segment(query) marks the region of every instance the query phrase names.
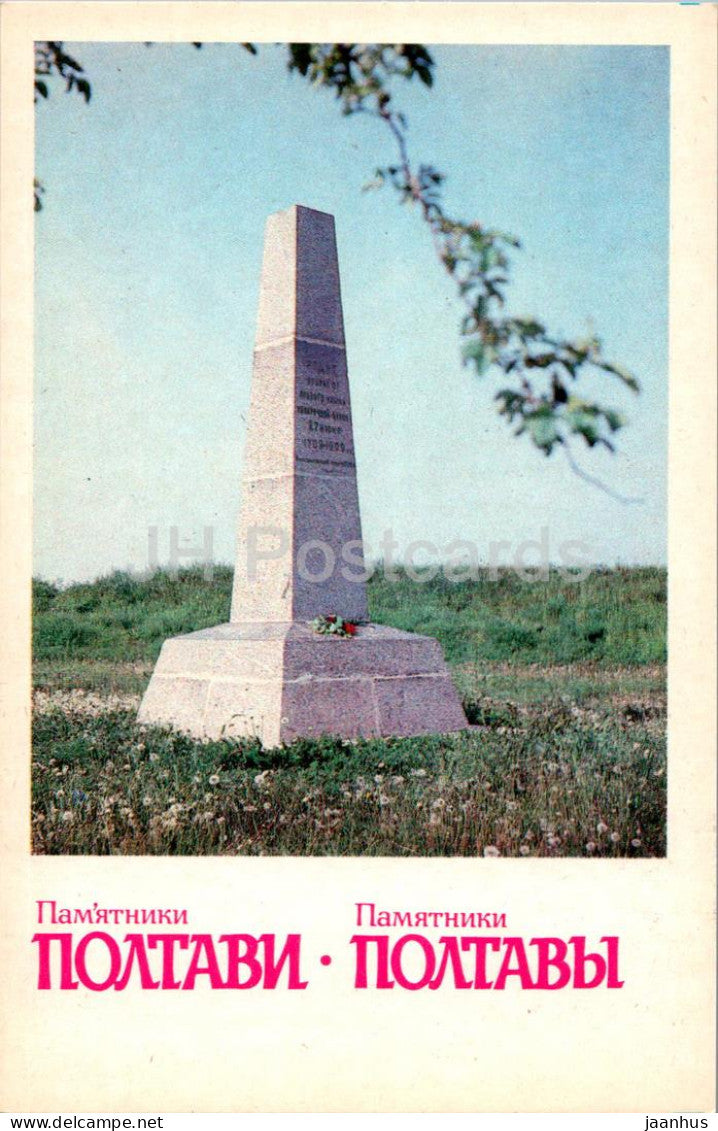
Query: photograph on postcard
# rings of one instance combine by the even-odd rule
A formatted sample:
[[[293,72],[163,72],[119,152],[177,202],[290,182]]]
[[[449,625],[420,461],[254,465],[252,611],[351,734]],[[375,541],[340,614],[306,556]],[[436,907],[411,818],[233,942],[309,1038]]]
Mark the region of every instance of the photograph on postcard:
[[[80,42],[36,41],[33,693],[33,852],[37,854],[646,858],[666,854],[667,335],[670,51],[667,46]]]

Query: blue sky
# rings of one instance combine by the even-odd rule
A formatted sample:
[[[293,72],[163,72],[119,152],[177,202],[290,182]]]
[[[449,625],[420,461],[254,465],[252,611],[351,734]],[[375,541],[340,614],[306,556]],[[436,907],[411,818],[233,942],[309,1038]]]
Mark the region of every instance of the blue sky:
[[[48,189],[36,232],[35,573],[64,581],[95,577],[114,568],[146,568],[148,527],[158,526],[160,559],[167,558],[170,526],[192,545],[212,526],[216,561],[233,560],[264,223],[268,213],[300,202],[336,217],[364,535],[371,547],[389,527],[401,545],[422,537],[441,547],[458,538],[470,539],[486,559],[491,540],[518,544],[548,529],[551,557],[565,540],[581,540],[591,561],[607,564],[666,562],[668,49],[659,47],[437,47],[435,89],[397,86],[395,101],[408,115],[411,156],[446,173],[445,201],[451,213],[517,233],[524,246],[515,256],[509,311],[541,317],[555,331],[578,336],[595,328],[609,356],[637,372],[644,390],[638,399],[601,377],[593,395],[624,410],[631,423],[620,436],[620,454],[586,453],[582,465],[617,491],[644,499],[641,505],[623,505],[576,478],[559,455],[547,459],[509,431],[494,409],[491,377],[480,381],[459,363],[458,304],[418,215],[400,207],[389,191],[362,194],[361,186],[394,157],[390,135],[371,119],[342,117],[332,96],[287,73],[283,48],[265,45],[254,59],[234,45],[83,44],[66,45],[84,65],[94,90],[91,105],[56,88],[37,113],[37,173]]]

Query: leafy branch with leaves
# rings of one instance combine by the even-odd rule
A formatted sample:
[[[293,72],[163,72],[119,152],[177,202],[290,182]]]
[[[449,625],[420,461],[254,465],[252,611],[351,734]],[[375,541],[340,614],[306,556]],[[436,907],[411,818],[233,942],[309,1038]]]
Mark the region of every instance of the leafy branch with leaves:
[[[48,98],[51,90],[47,80],[55,76],[64,80],[66,92],[74,90],[84,98],[87,104],[91,101],[91,87],[84,75],[84,68],[65,51],[62,42],[52,41],[39,41],[34,44],[34,102]],[[45,190],[42,182],[34,178],[34,208],[36,212],[42,210],[42,197]]]
[[[387,83],[394,77],[415,78],[429,88],[433,85],[434,61],[423,45],[349,45],[289,44],[290,67],[313,83],[333,90],[345,115],[364,113],[378,118],[391,132],[397,148],[397,163],[377,169],[373,180],[365,186],[367,190],[389,185],[402,203],[417,207],[433,238],[439,260],[455,284],[465,310],[460,327],[463,361],[481,377],[493,368],[508,381],[495,395],[499,411],[519,436],[525,434],[547,457],[556,447],[562,447],[574,471],[600,486],[604,486],[581,471],[570,450],[573,438],[592,448],[600,445],[614,453],[614,435],[625,423],[620,412],[577,393],[579,377],[607,373],[636,393],[640,389],[634,374],[606,359],[598,336],[572,341],[552,335],[540,321],[505,315],[511,251],[520,248],[520,241],[511,234],[450,216],[442,206],[441,189],[445,176],[430,165],[412,166],[408,150],[406,117],[395,109]]]

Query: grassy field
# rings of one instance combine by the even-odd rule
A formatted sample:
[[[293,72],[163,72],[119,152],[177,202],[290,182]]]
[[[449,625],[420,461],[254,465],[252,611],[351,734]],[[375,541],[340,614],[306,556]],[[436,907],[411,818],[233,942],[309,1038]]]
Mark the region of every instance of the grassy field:
[[[139,579],[121,573],[61,591],[42,581],[34,582],[33,842],[36,853],[125,854],[348,854],[352,855],[659,856],[665,854],[665,572],[657,569],[603,570],[576,584],[556,574],[530,584],[507,572],[456,585],[440,577],[421,585],[402,575],[396,583],[377,576],[369,585],[371,617],[375,621],[435,636],[442,644],[473,729],[456,735],[347,743],[331,737],[265,752],[252,740],[198,743],[184,736],[136,726],[135,713],[163,639],[228,619],[232,571],[219,567],[209,583],[197,569]]]

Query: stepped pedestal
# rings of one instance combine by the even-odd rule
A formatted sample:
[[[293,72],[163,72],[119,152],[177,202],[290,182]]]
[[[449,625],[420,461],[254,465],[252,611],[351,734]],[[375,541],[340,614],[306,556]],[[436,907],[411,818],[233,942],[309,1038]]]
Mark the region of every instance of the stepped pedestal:
[[[268,219],[266,234],[230,623],[166,640],[140,708],[139,722],[173,727],[199,737],[258,736],[267,747],[326,732],[348,738],[446,732],[468,725],[436,640],[377,625],[361,623],[354,637],[318,634],[309,624],[315,616],[334,615],[364,623],[368,616],[346,355],[333,217],[298,205]]]

